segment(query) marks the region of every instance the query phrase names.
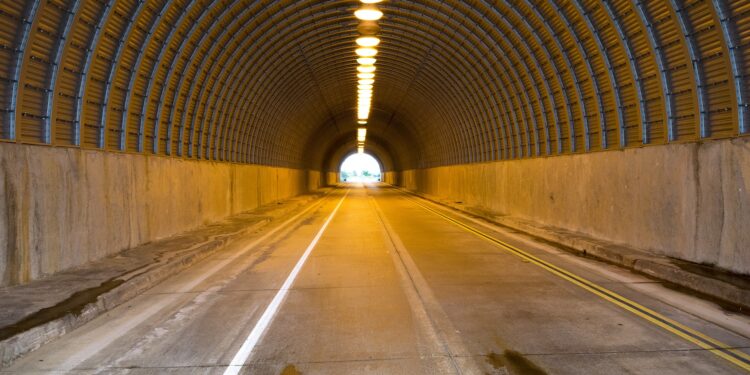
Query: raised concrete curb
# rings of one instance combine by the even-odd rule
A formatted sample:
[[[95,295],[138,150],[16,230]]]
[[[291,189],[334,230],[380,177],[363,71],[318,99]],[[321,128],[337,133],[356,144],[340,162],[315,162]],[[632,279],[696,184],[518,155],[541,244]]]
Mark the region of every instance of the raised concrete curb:
[[[165,279],[178,273],[225,247],[229,243],[239,237],[260,229],[271,221],[273,217],[279,217],[313,200],[316,196],[307,196],[291,200],[279,205],[262,207],[249,213],[237,215],[219,223],[208,225],[189,232],[126,250],[114,256],[65,272],[21,286],[0,288],[4,306],[0,306],[0,350],[0,367],[7,366],[19,357],[34,350],[137,296]],[[35,290],[40,295],[52,296],[56,300],[50,301],[46,297],[42,303],[37,301],[38,309],[26,307],[21,312],[11,311],[14,307],[39,297],[33,296]],[[193,237],[204,238],[199,242],[189,243]]]
[[[506,216],[498,216],[480,209],[476,209],[399,187],[403,191],[430,201],[489,221],[493,223],[522,233],[536,239],[540,239],[566,251],[614,264],[681,287],[735,306],[741,310],[750,311],[750,277],[738,275],[713,267],[676,260],[661,256],[654,255],[622,245],[589,237],[581,234],[554,227],[543,226],[528,220]]]

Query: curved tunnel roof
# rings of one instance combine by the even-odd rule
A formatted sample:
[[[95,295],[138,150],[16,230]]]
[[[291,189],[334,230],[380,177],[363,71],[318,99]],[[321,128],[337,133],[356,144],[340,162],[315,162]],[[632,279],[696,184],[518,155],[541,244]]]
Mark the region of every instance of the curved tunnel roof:
[[[565,154],[738,136],[750,132],[750,1],[604,0],[393,1],[377,4],[386,14],[380,21],[378,72],[369,130],[383,161],[397,169]],[[1,140],[227,161],[323,169],[329,168],[330,158],[355,147],[356,109],[355,43],[358,22],[353,15],[359,1],[151,0],[27,0],[2,2],[0,13],[0,84],[2,88],[0,135]]]

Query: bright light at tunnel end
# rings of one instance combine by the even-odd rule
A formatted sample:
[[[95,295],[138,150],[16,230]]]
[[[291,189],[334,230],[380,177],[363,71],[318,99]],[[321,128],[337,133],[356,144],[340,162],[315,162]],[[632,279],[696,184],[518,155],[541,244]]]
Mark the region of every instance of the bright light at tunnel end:
[[[382,173],[380,163],[371,154],[367,153],[362,149],[358,149],[357,153],[349,155],[341,164],[339,170],[341,174],[341,180],[348,182],[367,182],[380,180],[381,175]]]

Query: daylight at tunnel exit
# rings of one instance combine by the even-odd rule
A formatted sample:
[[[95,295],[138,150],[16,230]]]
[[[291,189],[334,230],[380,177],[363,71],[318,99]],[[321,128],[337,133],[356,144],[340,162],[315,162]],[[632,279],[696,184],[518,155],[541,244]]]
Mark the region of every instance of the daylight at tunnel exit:
[[[750,374],[750,0],[0,0],[0,375],[43,374],[269,374],[652,375]]]

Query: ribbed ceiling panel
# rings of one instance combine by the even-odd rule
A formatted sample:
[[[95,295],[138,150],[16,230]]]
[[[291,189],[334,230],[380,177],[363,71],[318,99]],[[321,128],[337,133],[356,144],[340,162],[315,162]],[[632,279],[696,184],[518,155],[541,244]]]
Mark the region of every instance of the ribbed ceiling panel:
[[[740,136],[749,133],[750,39],[750,1],[614,0],[502,0],[498,1],[383,1],[377,76],[369,134],[378,141],[378,153],[388,152],[395,169],[576,153]],[[177,157],[326,169],[327,158],[339,151],[356,127],[356,85],[354,48],[358,22],[352,15],[359,1],[148,0],[5,0],[0,7],[0,139],[6,141],[165,155]]]

